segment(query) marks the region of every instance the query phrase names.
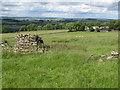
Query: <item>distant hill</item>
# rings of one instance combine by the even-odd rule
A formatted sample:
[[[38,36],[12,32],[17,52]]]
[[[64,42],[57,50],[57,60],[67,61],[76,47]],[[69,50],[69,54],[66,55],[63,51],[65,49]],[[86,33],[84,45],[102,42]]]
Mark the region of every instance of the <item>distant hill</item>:
[[[23,19],[30,19],[28,20],[34,19],[34,20],[38,19],[36,20],[43,19],[68,19],[81,20],[89,20],[90,21],[101,20],[105,21],[108,20],[106,21],[111,20],[115,20],[113,19],[106,19],[92,18],[68,18],[54,17],[2,17],[2,19],[16,19],[23,20],[21,19],[25,20]]]
[[[2,20],[2,24],[5,25],[19,25],[19,26],[23,25],[27,25],[32,23],[38,25],[52,24],[63,23],[76,22],[74,21],[82,20],[82,22],[85,22],[83,23],[88,22],[93,22],[99,20],[99,21],[105,23],[103,22],[107,22],[114,19],[101,19],[87,18],[62,18],[48,17],[2,17],[1,20]]]

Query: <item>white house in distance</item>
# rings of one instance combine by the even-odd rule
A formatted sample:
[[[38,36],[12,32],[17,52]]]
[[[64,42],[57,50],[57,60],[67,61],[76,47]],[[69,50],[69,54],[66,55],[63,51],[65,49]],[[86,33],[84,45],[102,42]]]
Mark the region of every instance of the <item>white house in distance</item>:
[[[93,28],[94,30],[99,29],[99,26],[93,26]]]
[[[101,31],[108,31],[108,28],[110,27],[99,26],[101,27],[97,26],[93,26],[94,31],[95,30],[99,29]]]
[[[94,31],[95,30],[98,29],[102,30],[100,29],[107,29],[105,27],[101,26],[102,27],[97,26],[93,26]]]

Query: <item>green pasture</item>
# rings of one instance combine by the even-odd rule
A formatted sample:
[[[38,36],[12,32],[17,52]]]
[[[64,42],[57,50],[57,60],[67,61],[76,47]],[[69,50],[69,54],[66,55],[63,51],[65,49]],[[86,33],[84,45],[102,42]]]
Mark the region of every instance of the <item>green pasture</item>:
[[[37,34],[42,37],[43,41],[44,40],[45,44],[50,46],[48,52],[44,53],[30,53],[26,54],[16,53],[4,51],[2,53],[2,87],[5,88],[117,88],[118,86],[118,61],[117,59],[105,60],[101,62],[99,61],[100,55],[109,55],[114,49],[114,51],[118,51],[118,32],[68,32],[65,30],[59,30],[53,31],[47,30],[49,31],[37,31],[25,32],[15,33],[1,34],[2,38],[2,40],[8,40],[9,45],[14,45],[15,43],[15,38],[14,38],[16,34]],[[90,58],[91,54],[92,55],[94,56]]]

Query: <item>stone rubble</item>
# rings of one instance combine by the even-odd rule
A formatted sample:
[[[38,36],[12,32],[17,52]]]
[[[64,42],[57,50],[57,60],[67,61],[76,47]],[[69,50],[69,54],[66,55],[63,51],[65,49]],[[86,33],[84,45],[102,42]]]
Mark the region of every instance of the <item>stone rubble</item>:
[[[21,35],[16,35],[15,39],[16,37],[16,45],[14,47],[14,52],[44,52],[43,44],[44,44],[43,40],[41,39],[42,38],[37,35],[33,35],[29,34],[30,35],[24,34],[26,35],[23,34],[19,34]]]
[[[112,51],[111,54],[112,57],[113,55],[113,58],[118,58],[119,57],[119,53],[114,51]]]
[[[101,55],[99,61],[107,59],[107,60],[115,58],[117,58],[115,59],[119,58],[119,53],[114,51],[112,51],[110,55]]]
[[[41,37],[37,36],[39,35],[34,35],[28,34],[30,35],[24,34],[19,34],[15,36],[16,42],[17,43],[13,46],[9,46],[8,42],[6,41],[8,40],[4,40],[1,44],[0,42],[0,48],[1,46],[3,51],[4,50],[11,52],[11,51],[16,52],[24,53],[37,52],[43,52],[43,53],[48,50],[47,49],[46,47],[48,46],[45,46],[44,42]]]

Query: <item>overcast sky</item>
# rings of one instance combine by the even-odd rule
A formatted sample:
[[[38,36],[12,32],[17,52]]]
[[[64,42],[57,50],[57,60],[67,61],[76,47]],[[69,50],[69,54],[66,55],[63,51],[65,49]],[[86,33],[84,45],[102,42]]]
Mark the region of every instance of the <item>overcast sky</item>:
[[[1,13],[0,16],[18,17],[55,17],[72,18],[100,18],[113,19],[117,19],[118,17],[118,1],[120,0],[2,0],[1,3],[2,4],[0,8]]]

